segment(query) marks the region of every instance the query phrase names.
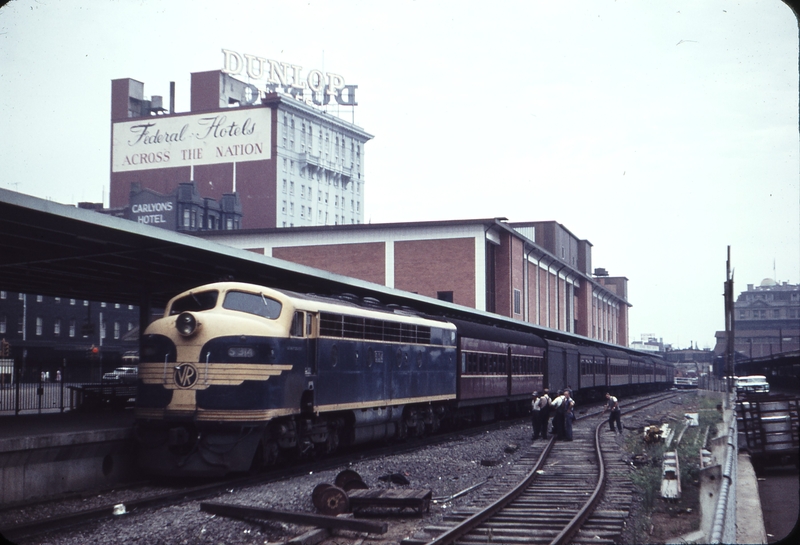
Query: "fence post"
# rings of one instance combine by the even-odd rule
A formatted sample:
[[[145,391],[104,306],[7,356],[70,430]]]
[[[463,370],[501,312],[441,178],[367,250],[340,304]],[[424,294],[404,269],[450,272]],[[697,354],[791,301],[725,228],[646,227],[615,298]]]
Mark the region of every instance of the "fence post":
[[[22,378],[22,374],[21,369],[15,369],[17,376],[15,387],[15,416],[19,415],[20,409],[20,383]]]
[[[42,410],[42,401],[44,393],[44,386],[42,373],[40,370],[39,375],[39,380],[37,388],[38,404],[38,414],[41,414]]]

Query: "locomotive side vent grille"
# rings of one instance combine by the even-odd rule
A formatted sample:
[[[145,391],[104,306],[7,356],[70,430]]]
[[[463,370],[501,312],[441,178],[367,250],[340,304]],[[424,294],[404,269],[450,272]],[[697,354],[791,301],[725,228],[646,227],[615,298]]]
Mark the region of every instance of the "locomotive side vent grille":
[[[431,344],[431,327],[390,321],[327,313],[320,313],[320,335],[328,337],[373,340],[389,342],[400,342],[416,344]]]

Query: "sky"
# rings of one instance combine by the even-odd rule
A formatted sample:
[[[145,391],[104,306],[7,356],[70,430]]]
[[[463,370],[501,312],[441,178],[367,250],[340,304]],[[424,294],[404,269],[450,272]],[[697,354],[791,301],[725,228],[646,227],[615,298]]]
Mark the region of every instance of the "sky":
[[[766,278],[800,285],[800,139],[798,135],[798,21],[789,7],[777,0],[571,1],[339,1],[73,0],[13,0],[0,9],[0,187],[65,204],[87,201],[108,203],[111,135],[110,112],[111,79],[132,78],[144,83],[145,96],[162,95],[168,103],[170,81],[176,84],[176,112],[188,112],[190,73],[222,69],[224,49],[342,75],[348,85],[357,84],[357,106],[337,112],[375,136],[364,147],[365,221],[374,223],[505,217],[512,221],[556,221],[593,245],[593,265],[628,278],[629,340],[651,334],[676,348],[713,348],[715,332],[724,329],[723,287],[729,246],[736,294]]]

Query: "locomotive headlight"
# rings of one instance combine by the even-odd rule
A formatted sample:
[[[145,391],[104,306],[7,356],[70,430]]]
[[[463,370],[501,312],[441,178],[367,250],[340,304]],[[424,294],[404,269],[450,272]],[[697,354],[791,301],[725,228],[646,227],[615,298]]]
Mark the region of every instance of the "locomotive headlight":
[[[232,358],[252,358],[254,355],[254,349],[249,347],[228,347],[228,356]]]
[[[192,336],[197,330],[199,325],[193,314],[189,312],[183,312],[177,317],[176,324],[176,328],[181,335],[187,337]]]

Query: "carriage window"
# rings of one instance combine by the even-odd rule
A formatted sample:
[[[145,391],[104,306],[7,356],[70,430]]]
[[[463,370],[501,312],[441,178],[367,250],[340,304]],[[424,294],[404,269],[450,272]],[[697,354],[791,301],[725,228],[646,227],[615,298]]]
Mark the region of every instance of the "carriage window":
[[[180,298],[174,301],[170,309],[170,315],[174,315],[179,314],[185,311],[193,311],[198,312],[213,309],[216,305],[219,293],[217,290],[211,290],[196,293],[192,292],[188,295]]]
[[[235,291],[231,291],[226,294],[223,307],[230,310],[234,310],[256,315],[271,319],[276,319],[280,316],[282,308],[282,304],[275,300],[267,297],[262,294],[257,294]]]

